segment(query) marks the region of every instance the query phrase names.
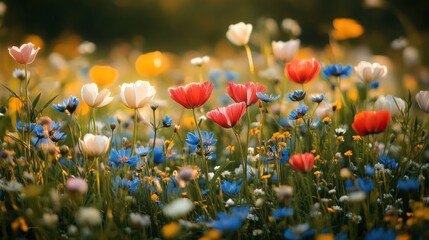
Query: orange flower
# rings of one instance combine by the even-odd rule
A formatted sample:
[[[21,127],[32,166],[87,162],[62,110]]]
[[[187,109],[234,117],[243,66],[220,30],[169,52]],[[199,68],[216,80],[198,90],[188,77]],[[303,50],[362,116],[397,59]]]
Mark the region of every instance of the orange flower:
[[[140,55],[137,59],[135,63],[135,67],[138,73],[143,77],[151,77],[156,76],[162,73],[166,70],[167,66],[167,60],[160,51],[156,51]]]
[[[379,133],[384,131],[391,119],[390,113],[386,109],[381,111],[366,111],[356,114],[354,118],[354,122],[352,123],[352,127],[356,133],[362,136],[366,136],[366,135]]]
[[[314,163],[314,155],[311,153],[305,153],[303,154],[296,154],[291,157],[289,161],[290,164],[296,171],[301,172],[306,172],[310,171],[313,167]]]
[[[91,80],[99,86],[102,87],[108,86],[115,82],[118,77],[119,72],[118,71],[118,70],[110,66],[104,65],[95,65],[90,69],[89,74]]]
[[[320,70],[320,66],[316,59],[312,58],[313,59],[303,60],[294,60],[286,65],[285,68],[285,73],[289,79],[296,83],[304,84],[305,83],[309,82],[315,78],[319,72]]]
[[[339,40],[343,40],[351,38],[356,38],[362,35],[364,31],[363,27],[357,22],[353,19],[345,18],[337,18],[333,20],[334,31],[333,29],[332,34],[332,35],[335,39]]]

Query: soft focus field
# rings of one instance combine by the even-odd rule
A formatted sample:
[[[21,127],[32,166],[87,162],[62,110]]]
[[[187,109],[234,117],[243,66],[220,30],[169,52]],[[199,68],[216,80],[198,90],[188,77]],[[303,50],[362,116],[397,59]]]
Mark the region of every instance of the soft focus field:
[[[286,18],[279,22],[269,18],[260,19],[257,23],[232,22],[224,26],[225,38],[217,43],[199,50],[190,49],[181,55],[172,51],[142,51],[140,39],[115,44],[108,50],[73,34],[52,42],[35,34],[25,34],[23,41],[1,49],[0,130],[0,239],[321,239],[429,239],[429,78],[421,43],[424,38],[409,21],[400,21],[407,35],[390,41],[382,55],[358,39],[368,38],[365,26],[353,18],[334,18],[324,31],[326,44],[311,44],[299,39],[304,29],[295,19]],[[367,8],[383,8],[375,1],[365,1]]]

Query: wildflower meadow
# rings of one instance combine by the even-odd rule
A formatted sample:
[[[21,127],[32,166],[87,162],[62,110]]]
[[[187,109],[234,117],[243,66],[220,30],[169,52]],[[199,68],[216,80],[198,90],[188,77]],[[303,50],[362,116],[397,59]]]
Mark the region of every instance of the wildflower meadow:
[[[0,239],[7,239],[349,239],[429,239],[429,85],[409,75],[418,67],[405,68],[403,62],[411,59],[395,59],[369,53],[360,55],[353,44],[353,39],[365,34],[363,26],[353,19],[336,18],[326,35],[330,38],[329,48],[317,48],[299,40],[301,28],[296,20],[288,19],[282,25],[290,38],[274,39],[266,34],[263,27],[241,22],[225,26],[225,40],[236,53],[227,59],[195,54],[180,57],[164,51],[143,52],[112,61],[99,61],[94,43],[84,42],[79,45],[80,53],[73,61],[42,47],[37,41],[19,42],[3,49],[11,63],[6,82],[1,82],[0,111]],[[398,76],[405,76],[403,81],[391,81]],[[251,41],[257,35],[259,41]]]

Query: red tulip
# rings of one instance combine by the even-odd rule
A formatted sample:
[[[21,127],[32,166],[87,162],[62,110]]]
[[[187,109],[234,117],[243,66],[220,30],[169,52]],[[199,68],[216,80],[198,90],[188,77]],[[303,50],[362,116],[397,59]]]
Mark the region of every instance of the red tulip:
[[[265,92],[266,90],[265,86],[261,85],[257,84],[259,83],[247,82],[245,85],[241,84],[236,84],[232,82],[228,82],[227,92],[230,97],[237,103],[241,102],[245,102],[247,106],[249,106],[255,104],[258,100],[258,98],[256,94],[258,92]]]
[[[174,88],[169,88],[168,90],[171,98],[178,103],[184,107],[188,109],[195,108],[201,106],[206,103],[210,96],[214,87],[213,83],[209,82],[202,83],[190,83],[185,86],[181,86]]]
[[[297,171],[300,172],[306,172],[310,171],[313,167],[314,163],[314,155],[311,153],[305,153],[303,154],[296,154],[292,156],[289,160],[290,165]]]
[[[245,102],[241,102],[239,103],[235,103],[225,107],[218,108],[207,113],[207,117],[216,123],[225,128],[231,128],[235,126],[245,113],[246,109],[246,104]]]
[[[352,124],[352,128],[353,128],[355,132],[361,136],[383,132],[386,128],[391,119],[390,113],[386,110],[382,110],[380,111],[367,111],[361,112],[355,115],[354,120]]]
[[[37,54],[40,49],[40,48],[35,49],[33,43],[28,43],[21,45],[19,48],[15,46],[8,48],[9,52],[9,53],[16,62],[20,64],[30,64],[34,61]]]
[[[285,68],[285,73],[288,77],[291,80],[296,83],[304,84],[305,83],[309,82],[314,79],[319,72],[320,70],[320,66],[316,59],[312,58],[313,59],[305,60],[294,60],[286,65]]]

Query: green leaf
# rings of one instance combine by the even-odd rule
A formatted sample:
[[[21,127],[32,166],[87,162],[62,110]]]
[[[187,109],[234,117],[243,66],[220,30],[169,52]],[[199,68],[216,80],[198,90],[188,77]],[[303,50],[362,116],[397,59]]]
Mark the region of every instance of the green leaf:
[[[59,96],[57,95],[55,96],[46,102],[40,110],[40,111],[37,112],[42,113],[44,109],[46,109],[55,99],[56,98]]]
[[[3,87],[7,89],[11,94],[13,96],[19,99],[20,99],[19,95],[12,90],[8,87],[1,83],[0,83]]]
[[[39,93],[33,101],[32,105],[33,109],[36,107],[40,99],[41,95],[41,93]]]
[[[210,182],[211,185],[213,186],[215,183],[217,179],[228,166],[234,162],[232,161],[227,161],[225,162],[218,168]]]

